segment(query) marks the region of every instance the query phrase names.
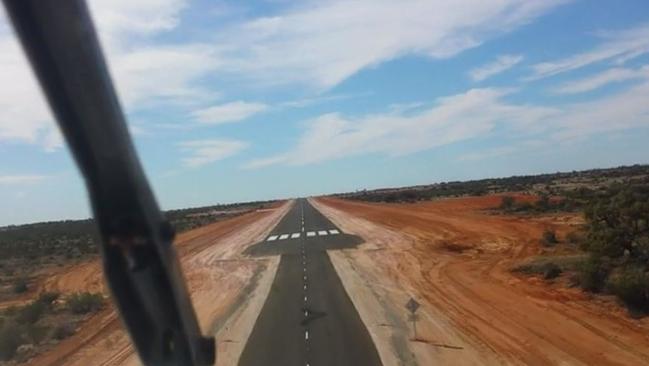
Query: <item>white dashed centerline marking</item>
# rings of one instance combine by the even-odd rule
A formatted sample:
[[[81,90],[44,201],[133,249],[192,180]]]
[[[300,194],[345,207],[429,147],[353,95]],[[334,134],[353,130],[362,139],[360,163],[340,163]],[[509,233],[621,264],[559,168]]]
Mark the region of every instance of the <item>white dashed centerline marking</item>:
[[[310,231],[308,232],[307,233],[307,237],[312,237],[316,235],[316,232],[314,231]]]
[[[328,235],[328,232],[325,230],[320,230],[322,231],[318,231],[318,235],[323,236]]]
[[[329,229],[329,233],[332,235],[335,235],[340,233],[339,231],[335,229],[331,229],[330,231]]]
[[[305,332],[305,340],[308,340],[309,338],[309,334],[308,330],[306,331]]]
[[[267,241],[273,241],[277,239],[278,237],[278,235],[273,235],[269,237],[268,237]]]
[[[281,236],[280,234],[279,240],[284,240],[288,238],[289,236],[289,234],[282,234]]]

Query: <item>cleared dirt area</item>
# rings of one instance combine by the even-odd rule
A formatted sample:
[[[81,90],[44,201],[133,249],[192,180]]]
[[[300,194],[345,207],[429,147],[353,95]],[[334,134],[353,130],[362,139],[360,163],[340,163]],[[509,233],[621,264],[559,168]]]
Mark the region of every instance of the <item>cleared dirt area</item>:
[[[545,229],[554,229],[560,237],[582,221],[579,215],[554,215],[527,217],[496,215],[486,209],[500,205],[500,196],[450,199],[412,204],[373,204],[329,198],[313,200],[315,206],[346,232],[363,237],[367,242],[357,248],[329,252],[333,263],[378,348],[384,364],[455,365],[485,364],[568,365],[649,365],[649,319],[631,319],[611,298],[592,298],[580,290],[512,274],[509,269],[523,259],[543,252],[539,239]],[[412,329],[404,305],[411,296],[422,304],[417,325],[417,338],[413,339]]]
[[[219,365],[231,364],[226,362],[238,359],[241,350],[270,287],[270,283],[277,267],[278,258],[262,259],[245,257],[241,254],[248,246],[263,239],[290,207],[292,203],[277,204],[273,209],[259,210],[189,231],[178,236],[176,244],[188,285],[201,327],[205,333],[216,335],[219,355]],[[33,365],[138,365],[139,361],[117,315],[111,307],[93,316],[75,334],[29,362]],[[106,291],[99,261],[95,260],[65,269],[41,284],[41,290],[55,290],[65,293],[81,291]]]

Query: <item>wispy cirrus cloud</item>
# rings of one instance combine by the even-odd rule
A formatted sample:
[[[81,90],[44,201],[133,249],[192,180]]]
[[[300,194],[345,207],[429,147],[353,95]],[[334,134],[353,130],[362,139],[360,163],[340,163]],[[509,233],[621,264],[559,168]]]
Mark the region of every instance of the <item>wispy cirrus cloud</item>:
[[[502,55],[497,57],[494,61],[487,64],[474,69],[469,72],[470,78],[474,81],[482,81],[497,74],[501,73],[513,67],[519,63],[523,60],[523,55]]]
[[[219,124],[237,122],[248,118],[254,115],[262,112],[268,109],[267,104],[239,101],[238,101],[212,106],[194,111],[192,115],[196,121],[202,124]]]
[[[325,114],[309,122],[305,131],[292,148],[283,153],[247,162],[243,168],[260,168],[277,164],[294,165],[304,165],[353,156],[372,154],[383,154],[389,156],[401,156],[459,142],[490,136],[495,133],[535,141],[535,148],[539,148],[539,141],[545,141],[545,147],[561,142],[584,138],[592,135],[649,126],[649,102],[649,81],[620,92],[586,102],[569,104],[558,107],[510,103],[505,100],[510,91],[490,88],[472,89],[467,92],[438,99],[433,106],[408,114],[398,111],[352,118],[336,114]],[[493,157],[514,152],[514,147],[505,147],[484,153]],[[470,152],[459,158],[465,160],[473,160],[481,158],[480,154]]]
[[[181,14],[190,4],[185,0],[135,1],[128,0],[90,0],[89,4],[121,99],[128,112],[143,110],[156,106],[180,105],[188,112],[209,106],[223,92],[204,82],[207,75],[226,75],[238,81],[250,80],[252,85],[298,84],[317,89],[330,88],[362,70],[407,55],[422,55],[433,58],[448,58],[498,35],[528,23],[569,0],[504,0],[497,2],[474,0],[416,1],[362,0],[351,2],[341,0],[278,5],[274,15],[250,18],[238,17],[232,22],[211,32],[207,29],[198,37],[163,37],[182,28]],[[51,149],[61,146],[61,140],[39,90],[4,16],[0,16],[0,140],[35,144]],[[222,122],[218,117],[210,118],[206,110],[201,119]]]
[[[463,51],[477,46],[489,39],[528,23],[567,1],[561,0],[534,1],[516,0],[506,0],[495,2],[474,0],[420,1],[378,1],[370,0],[348,1],[307,2],[292,7],[274,16],[262,17],[243,23],[217,36],[223,50],[224,70],[250,78],[257,83],[274,84],[297,83],[321,89],[327,89],[343,81],[361,70],[393,59],[412,54],[435,58],[449,58]]]
[[[493,131],[499,125],[531,125],[558,113],[557,109],[542,107],[506,104],[502,99],[510,91],[500,89],[486,88],[484,89],[472,89],[464,93],[438,99],[434,105],[414,113],[406,113],[399,109],[385,114],[368,115],[358,118],[350,118],[334,113],[323,115],[309,122],[306,131],[299,139],[295,147],[285,153],[248,162],[243,168],[258,168],[276,164],[303,165],[352,156],[376,153],[380,153],[392,156],[400,156],[486,135]]]
[[[631,59],[647,53],[649,53],[649,24],[641,24],[641,25],[623,30],[615,31],[603,32],[599,34],[603,42],[593,49],[556,60],[539,63],[532,66],[532,74],[528,79],[533,80],[551,76],[573,70],[602,61],[611,61],[616,64],[621,64]]]
[[[197,140],[185,141],[177,144],[183,152],[188,156],[182,159],[183,165],[190,168],[197,168],[235,155],[247,148],[250,145],[246,142],[237,140],[217,139],[208,139],[204,140]]]
[[[553,90],[556,94],[574,94],[586,92],[594,90],[613,83],[617,83],[629,80],[638,79],[649,78],[649,64],[638,69],[622,68],[612,68],[588,77],[576,80],[566,82]]]

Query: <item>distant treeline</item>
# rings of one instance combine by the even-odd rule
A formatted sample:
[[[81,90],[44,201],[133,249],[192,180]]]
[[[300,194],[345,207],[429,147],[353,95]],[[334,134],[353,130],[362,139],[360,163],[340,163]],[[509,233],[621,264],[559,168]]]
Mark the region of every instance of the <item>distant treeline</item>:
[[[95,225],[92,219],[83,220],[67,220],[8,226],[0,228],[0,259],[20,258],[31,259],[46,256],[63,256],[67,258],[78,258],[88,255],[95,255],[98,251]],[[251,202],[217,205],[193,208],[170,210],[165,212],[166,217],[170,220],[177,232],[181,232],[254,209],[265,207],[273,201],[257,201]]]
[[[612,168],[535,175],[517,176],[466,181],[456,181],[408,187],[370,190],[364,190],[339,194],[334,196],[350,199],[374,202],[411,202],[434,199],[444,197],[477,196],[491,193],[514,192],[546,193],[550,195],[561,194],[583,188],[591,189],[604,188],[612,182],[621,180],[636,184],[649,183],[649,165],[635,165]]]

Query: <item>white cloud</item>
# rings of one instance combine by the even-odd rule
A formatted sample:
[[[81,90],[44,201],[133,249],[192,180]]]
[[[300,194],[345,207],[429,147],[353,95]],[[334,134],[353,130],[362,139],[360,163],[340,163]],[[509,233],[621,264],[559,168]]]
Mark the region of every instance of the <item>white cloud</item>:
[[[536,79],[550,76],[580,68],[595,63],[610,60],[617,64],[620,64],[646,53],[649,52],[649,24],[644,24],[635,27],[620,31],[614,32],[602,33],[601,36],[604,40],[600,45],[588,51],[580,53],[561,59],[553,61],[540,63],[532,66],[533,72],[529,79]]]
[[[509,91],[497,89],[473,89],[464,93],[439,99],[433,106],[415,113],[405,114],[399,110],[385,114],[371,115],[355,119],[346,118],[338,114],[329,114],[323,115],[310,122],[306,131],[301,137],[295,147],[286,153],[249,162],[243,167],[256,168],[276,164],[302,165],[350,156],[375,153],[381,153],[393,156],[400,156],[486,135],[494,130],[497,125],[502,124],[517,125],[517,128],[523,128],[558,113],[555,109],[541,107],[508,105],[500,99]]]
[[[339,1],[308,2],[276,16],[259,18],[236,27],[218,37],[225,69],[239,75],[246,75],[255,81],[273,84],[282,83],[299,83],[318,88],[330,88],[361,70],[409,54],[423,55],[434,58],[447,58],[480,44],[490,38],[530,22],[566,0],[502,0],[497,2],[476,0],[430,1],[407,1],[367,0]]]
[[[236,140],[229,140],[214,139],[210,140],[195,140],[182,142],[178,144],[182,151],[189,154],[189,156],[183,159],[183,163],[186,167],[195,168],[220,160],[230,157],[242,151],[248,147],[248,143]]]
[[[562,94],[574,94],[581,93],[597,89],[608,84],[629,80],[643,78],[649,78],[649,65],[639,69],[619,68],[612,68],[605,71],[586,78],[567,82],[554,90],[555,93]]]
[[[503,146],[485,150],[486,151],[473,152],[462,155],[457,160],[464,161],[478,161],[498,157],[511,154],[518,150],[518,146]]]
[[[411,1],[375,0],[305,2],[298,5],[287,5],[274,16],[262,17],[225,26],[227,30],[217,32],[210,41],[193,39],[178,41],[164,36],[169,32],[179,30],[181,13],[188,4],[187,0],[89,0],[90,6],[120,98],[128,113],[160,105],[176,105],[190,111],[212,103],[221,93],[205,83],[206,75],[227,74],[238,80],[250,80],[256,84],[299,84],[322,89],[332,87],[361,70],[409,54],[438,58],[450,57],[500,34],[530,22],[567,0],[502,0],[494,3],[477,0],[433,1],[415,0]],[[0,142],[18,142],[39,145],[48,151],[61,146],[61,139],[34,78],[2,12],[0,19]]]
[[[283,153],[248,162],[243,168],[259,168],[277,164],[303,165],[353,156],[378,153],[390,156],[399,156],[477,138],[486,138],[497,131],[499,136],[534,141],[536,150],[539,146],[547,148],[557,143],[581,139],[592,135],[649,126],[649,82],[645,82],[618,93],[583,103],[568,104],[559,108],[508,103],[503,99],[509,91],[491,88],[470,90],[464,93],[438,99],[435,105],[413,114],[404,114],[399,111],[353,118],[347,118],[338,114],[325,114],[311,121],[294,147]],[[485,152],[490,157],[511,153],[518,145]],[[458,158],[465,160],[473,160],[481,158],[480,154],[467,153]]]
[[[186,4],[185,0],[91,0],[89,4],[97,25],[98,30],[121,101],[129,111],[149,106],[157,102],[172,103],[204,103],[219,95],[199,86],[198,79],[216,68],[219,64],[213,45],[190,43],[160,43],[154,37],[178,26],[180,12]],[[26,59],[9,27],[4,11],[0,9],[0,143],[8,141],[36,144],[49,151],[61,147],[62,140]]]
[[[548,123],[551,128],[553,139],[561,141],[566,140],[579,139],[592,134],[611,132],[640,127],[649,127],[649,87],[649,81],[645,82],[613,95],[599,98],[587,102],[573,104],[566,107],[561,115]]]
[[[469,76],[475,81],[482,81],[490,77],[503,72],[511,68],[523,60],[523,56],[519,55],[500,55],[496,60],[492,62],[472,70],[469,72]]]
[[[21,185],[33,183],[37,183],[47,178],[46,176],[40,175],[0,175],[0,185]]]
[[[241,101],[227,103],[197,110],[192,113],[193,117],[200,123],[205,124],[221,124],[241,121],[254,115],[265,111],[268,107],[267,105],[260,103],[252,103]]]

